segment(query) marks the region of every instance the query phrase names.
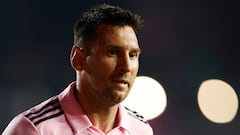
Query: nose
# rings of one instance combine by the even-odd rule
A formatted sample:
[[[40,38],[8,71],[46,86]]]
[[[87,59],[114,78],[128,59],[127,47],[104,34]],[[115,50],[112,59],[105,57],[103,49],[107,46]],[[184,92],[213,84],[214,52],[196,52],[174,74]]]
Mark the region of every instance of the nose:
[[[130,71],[131,67],[131,62],[130,58],[128,54],[124,54],[126,55],[122,55],[122,56],[118,58],[118,69],[121,73],[125,73]]]

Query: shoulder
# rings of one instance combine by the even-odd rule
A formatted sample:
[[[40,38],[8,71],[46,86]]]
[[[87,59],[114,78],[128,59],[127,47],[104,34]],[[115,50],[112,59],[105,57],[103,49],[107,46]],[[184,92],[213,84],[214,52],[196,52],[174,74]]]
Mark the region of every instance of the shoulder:
[[[11,121],[3,132],[2,135],[27,135],[25,134],[33,135],[37,135],[39,134],[36,128],[32,123],[32,122],[27,119],[23,114],[19,114],[19,115],[13,118],[12,121]]]
[[[36,126],[39,124],[48,120],[53,119],[59,116],[64,114],[64,113],[60,104],[59,100],[57,96],[55,96],[51,98],[34,107],[23,113],[26,118],[30,121]]]
[[[54,123],[56,126],[57,122],[58,121],[62,121],[62,119],[58,116],[64,116],[64,113],[59,101],[58,96],[55,96],[29,109],[13,118],[13,119],[9,124],[5,130],[5,134],[3,135],[16,135],[14,134],[23,135],[28,134],[35,135],[39,134],[39,128],[42,126],[38,126],[43,123],[45,124],[43,125],[50,125]]]

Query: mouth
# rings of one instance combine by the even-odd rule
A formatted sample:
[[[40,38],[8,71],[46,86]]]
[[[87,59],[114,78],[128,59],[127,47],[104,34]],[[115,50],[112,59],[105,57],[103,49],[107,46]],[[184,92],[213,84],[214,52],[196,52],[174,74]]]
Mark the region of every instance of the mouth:
[[[124,87],[129,87],[130,85],[129,81],[125,80],[113,80],[113,83],[119,86]]]

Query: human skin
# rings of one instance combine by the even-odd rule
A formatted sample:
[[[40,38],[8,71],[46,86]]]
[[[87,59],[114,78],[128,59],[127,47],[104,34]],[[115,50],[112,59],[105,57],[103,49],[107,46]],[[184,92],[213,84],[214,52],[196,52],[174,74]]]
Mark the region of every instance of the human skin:
[[[140,49],[138,43],[137,37],[132,27],[128,26],[118,26],[107,24],[102,24],[97,27],[96,34],[96,38],[90,44],[92,45],[91,49],[87,51],[76,46],[73,47],[71,55],[71,62],[73,67],[76,71],[77,75],[77,87],[76,85],[77,93],[77,98],[83,109],[90,119],[96,126],[100,128],[101,124],[105,123],[102,129],[106,131],[113,127],[117,122],[116,116],[117,112],[117,105],[126,98],[132,86],[137,74],[139,66],[139,61]]]

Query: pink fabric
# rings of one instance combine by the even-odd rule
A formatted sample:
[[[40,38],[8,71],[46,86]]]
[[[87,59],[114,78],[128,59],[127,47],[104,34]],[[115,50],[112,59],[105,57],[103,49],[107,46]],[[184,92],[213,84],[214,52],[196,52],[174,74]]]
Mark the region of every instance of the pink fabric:
[[[118,116],[120,119],[118,126],[106,134],[92,125],[91,121],[88,118],[86,114],[84,114],[81,108],[74,95],[73,91],[75,86],[75,82],[69,85],[65,90],[56,97],[53,97],[38,105],[22,113],[17,116],[12,120],[4,131],[2,135],[153,135],[153,131],[149,124],[141,121],[142,119],[138,117],[135,113],[128,110],[120,104],[119,109]]]

